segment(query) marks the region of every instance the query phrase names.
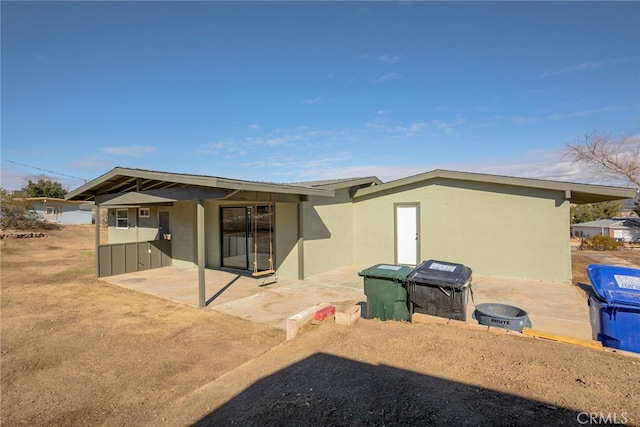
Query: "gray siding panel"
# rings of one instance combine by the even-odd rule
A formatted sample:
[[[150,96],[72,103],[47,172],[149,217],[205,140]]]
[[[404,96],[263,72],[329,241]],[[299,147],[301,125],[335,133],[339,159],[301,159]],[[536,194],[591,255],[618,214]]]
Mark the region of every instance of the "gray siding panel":
[[[122,243],[99,246],[97,255],[98,259],[99,270],[96,276],[101,277],[146,270],[152,268],[158,268],[172,265],[172,258],[171,241],[167,240],[160,240],[156,241],[129,243]]]

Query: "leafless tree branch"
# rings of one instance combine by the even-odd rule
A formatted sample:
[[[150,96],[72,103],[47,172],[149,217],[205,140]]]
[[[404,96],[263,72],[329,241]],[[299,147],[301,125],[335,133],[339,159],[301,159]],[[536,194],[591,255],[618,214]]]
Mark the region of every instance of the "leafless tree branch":
[[[594,132],[575,139],[574,141],[565,145],[562,153],[573,162],[587,167],[607,178],[623,179],[628,181],[636,186],[640,187],[640,135],[627,135],[619,137],[613,137],[607,134]]]

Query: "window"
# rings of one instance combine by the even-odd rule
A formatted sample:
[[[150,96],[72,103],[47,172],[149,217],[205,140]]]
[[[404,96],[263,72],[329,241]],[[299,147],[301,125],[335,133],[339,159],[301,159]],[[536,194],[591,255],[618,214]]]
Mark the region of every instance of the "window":
[[[56,206],[51,206],[53,207],[46,207],[46,215],[59,215],[61,212],[60,208]]]
[[[149,218],[150,216],[150,209],[148,208],[139,208],[139,217],[144,218]]]
[[[117,209],[116,212],[116,228],[129,228],[128,217],[128,210],[126,209]]]

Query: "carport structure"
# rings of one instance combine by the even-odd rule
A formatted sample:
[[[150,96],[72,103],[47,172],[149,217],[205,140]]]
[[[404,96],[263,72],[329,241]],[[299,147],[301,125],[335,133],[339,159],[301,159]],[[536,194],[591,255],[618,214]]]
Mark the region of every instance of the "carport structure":
[[[108,244],[101,244],[98,220],[95,225],[96,273],[98,277],[171,265],[198,267],[199,307],[205,306],[205,268],[227,268],[253,271],[259,273],[278,268],[280,275],[300,280],[304,276],[302,203],[310,197],[334,198],[334,189],[238,180],[210,176],[170,173],[136,169],[116,168],[66,195],[68,200],[95,201],[96,219],[100,208],[108,208]],[[350,186],[367,186],[377,182],[376,178],[340,180]]]

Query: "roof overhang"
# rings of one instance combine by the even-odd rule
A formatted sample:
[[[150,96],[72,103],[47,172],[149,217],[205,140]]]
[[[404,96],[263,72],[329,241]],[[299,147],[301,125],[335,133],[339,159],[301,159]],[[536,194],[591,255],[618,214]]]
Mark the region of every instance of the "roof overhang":
[[[80,205],[84,202],[73,200],[68,200],[59,198],[49,197],[26,197],[28,198],[24,198],[24,200],[32,202],[51,203],[63,203],[76,204]]]
[[[173,173],[117,167],[103,175],[70,192],[66,196],[66,200],[94,201],[100,205],[146,204],[167,203],[184,200],[227,199],[243,192],[264,193],[297,196],[317,196],[334,197],[334,190],[271,183],[237,180],[209,176]]]
[[[478,182],[530,188],[553,190],[564,192],[564,198],[573,204],[583,204],[617,200],[634,198],[638,190],[631,188],[584,184],[526,178],[521,178],[486,174],[441,170],[436,170],[429,172],[358,190],[354,195],[354,199],[386,191],[393,190],[423,182],[426,183],[437,178],[464,181]]]

